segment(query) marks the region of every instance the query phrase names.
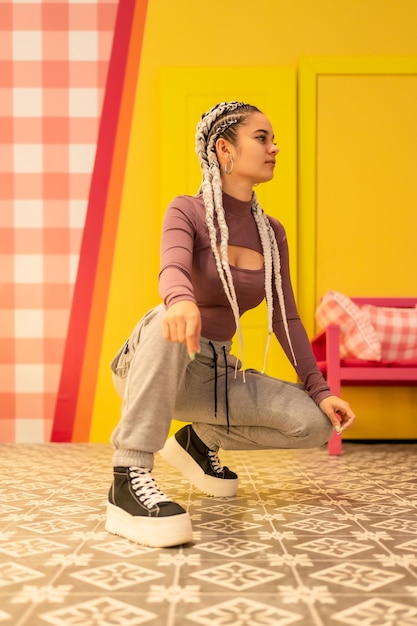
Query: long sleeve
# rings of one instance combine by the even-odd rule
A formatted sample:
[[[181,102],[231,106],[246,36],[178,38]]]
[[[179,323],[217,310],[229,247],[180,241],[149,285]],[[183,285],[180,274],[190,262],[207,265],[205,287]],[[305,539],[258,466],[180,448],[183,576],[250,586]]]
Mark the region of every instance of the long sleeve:
[[[182,196],[173,200],[166,211],[163,223],[161,239],[159,285],[159,293],[167,307],[180,300],[188,300],[196,302],[192,281],[192,274],[193,252],[195,236],[195,226],[192,220],[192,213],[187,208],[188,203],[186,198]]]

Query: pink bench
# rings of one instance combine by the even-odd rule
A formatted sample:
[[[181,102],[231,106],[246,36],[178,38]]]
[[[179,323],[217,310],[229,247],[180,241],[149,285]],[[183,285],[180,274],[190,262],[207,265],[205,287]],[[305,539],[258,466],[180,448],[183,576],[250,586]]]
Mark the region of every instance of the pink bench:
[[[336,395],[341,395],[341,385],[359,385],[385,386],[390,385],[395,386],[402,385],[417,386],[417,360],[403,361],[365,361],[353,358],[341,359],[339,346],[340,342],[340,329],[338,325],[332,324],[312,339],[312,347],[320,369],[325,376],[330,386]],[[404,297],[392,298],[379,297],[361,298],[352,297],[351,300],[358,305],[370,304],[375,306],[407,308],[414,308],[417,303],[417,298]],[[340,455],[342,451],[342,437],[334,433],[328,443],[328,450],[330,455]]]

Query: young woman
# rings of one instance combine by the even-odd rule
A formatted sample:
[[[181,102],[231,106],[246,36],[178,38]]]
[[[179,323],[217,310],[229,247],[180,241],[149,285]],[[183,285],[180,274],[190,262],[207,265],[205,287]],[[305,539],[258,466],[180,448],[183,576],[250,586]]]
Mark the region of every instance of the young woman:
[[[192,540],[191,519],[186,511],[162,492],[152,477],[154,455],[157,451],[199,489],[210,495],[223,497],[237,494],[238,476],[221,465],[218,449],[245,450],[316,447],[324,445],[334,429],[339,433],[352,424],[355,416],[347,403],[333,394],[317,367],[307,335],[298,314],[290,279],[287,241],[284,228],[278,220],[264,214],[253,191],[254,185],[272,180],[278,152],[270,120],[255,107],[241,102],[222,102],[205,113],[197,127],[196,148],[204,177],[198,196],[178,196],[168,207],[163,225],[159,285],[163,302],[144,315],[112,363],[116,387],[123,399],[121,419],[112,436],[114,448],[114,480],[109,495],[106,527],[108,531],[145,545],[161,547],[182,544]],[[269,338],[274,332],[303,384],[297,385],[273,378],[254,370],[244,368],[244,344],[239,319],[244,312],[258,305],[267,298]],[[166,441],[172,418],[190,423]],[[239,360],[230,353],[231,341],[237,329]]]

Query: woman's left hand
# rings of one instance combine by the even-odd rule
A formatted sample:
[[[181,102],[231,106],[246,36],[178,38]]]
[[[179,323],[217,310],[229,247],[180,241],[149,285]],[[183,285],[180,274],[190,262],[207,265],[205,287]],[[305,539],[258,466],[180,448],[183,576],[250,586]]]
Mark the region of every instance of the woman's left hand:
[[[355,415],[347,402],[336,396],[333,395],[326,398],[319,403],[320,408],[327,416],[335,428],[336,432],[340,433],[345,430],[353,424],[356,418]]]

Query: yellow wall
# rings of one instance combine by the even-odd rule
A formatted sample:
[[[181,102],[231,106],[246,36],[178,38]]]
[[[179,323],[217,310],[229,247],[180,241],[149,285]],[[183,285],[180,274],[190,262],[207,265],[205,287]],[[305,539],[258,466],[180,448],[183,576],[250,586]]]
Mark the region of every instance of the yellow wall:
[[[415,295],[417,291],[417,278],[413,276],[416,263],[417,221],[416,149],[417,133],[417,62],[414,75],[356,75],[324,76],[319,78],[317,182],[317,265],[316,298],[336,284],[342,292],[355,295]]]
[[[300,137],[299,164],[299,249],[303,251],[299,259],[299,304],[310,331],[314,333],[314,311],[320,296],[329,289],[336,289],[350,295],[411,295],[416,293],[417,282],[413,278],[417,226],[414,146],[417,140],[417,57],[310,57],[302,61],[299,74],[300,92],[299,131]],[[417,434],[415,415],[417,388],[349,388],[343,390],[344,397],[351,402],[359,418],[356,425],[348,432],[351,438],[415,438]]]
[[[194,136],[185,136],[179,145],[161,124],[163,109],[161,102],[162,68],[199,67],[297,67],[301,57],[320,55],[328,56],[417,55],[415,25],[417,21],[417,2],[413,0],[315,0],[260,0],[256,3],[241,0],[200,2],[193,0],[150,0],[133,123],[115,260],[112,278],[91,438],[96,441],[106,441],[119,416],[120,403],[110,384],[108,362],[141,314],[158,300],[156,280],[158,269],[159,236],[161,217],[166,200],[161,194],[161,154],[170,146],[173,171],[178,160],[193,158]],[[259,71],[259,93],[275,93],[274,78]],[[357,293],[367,289],[363,272],[357,272]],[[274,127],[279,136],[281,120],[279,108],[274,113]],[[410,395],[401,394],[401,403],[410,407]],[[200,76],[195,87],[204,92],[205,83]],[[256,75],[251,81],[250,92],[256,95]],[[194,189],[178,188],[174,193],[193,193]],[[240,90],[246,89],[245,76],[240,74]],[[350,216],[339,213],[341,220],[346,221]],[[264,204],[267,211],[275,212],[275,208]],[[177,96],[174,91],[171,95],[173,105]],[[305,250],[299,249],[300,263]],[[357,410],[366,418],[366,411]],[[300,148],[304,139],[299,136]],[[338,259],[332,257],[335,266]]]

